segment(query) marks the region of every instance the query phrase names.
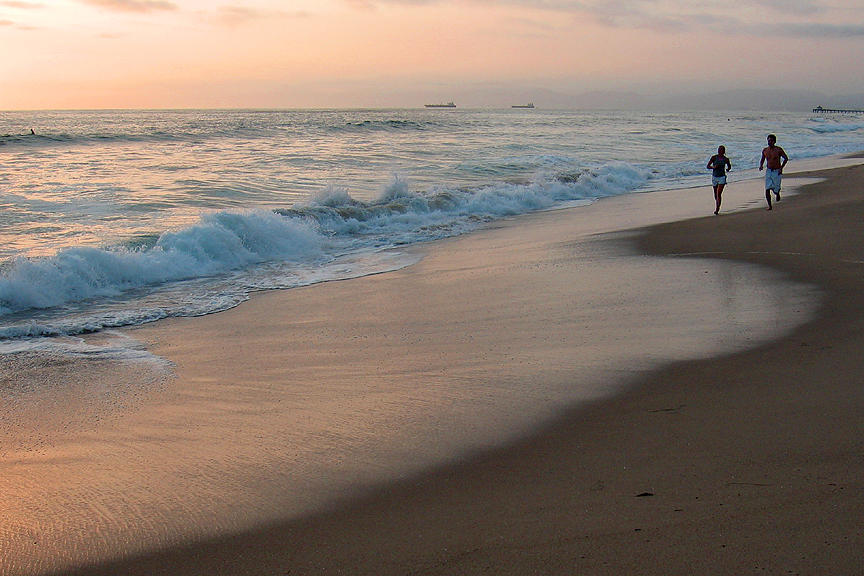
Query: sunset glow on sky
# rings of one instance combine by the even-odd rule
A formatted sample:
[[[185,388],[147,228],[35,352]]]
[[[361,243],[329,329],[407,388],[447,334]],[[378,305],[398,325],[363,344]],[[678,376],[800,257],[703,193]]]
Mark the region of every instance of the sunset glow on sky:
[[[864,7],[861,0],[743,0],[739,2],[708,2],[699,0],[219,0],[0,0],[0,109],[81,108],[415,106],[422,102],[454,99],[473,90],[518,94],[527,87],[572,93],[600,90],[620,90],[653,93],[751,88],[815,90],[830,94],[864,94]]]

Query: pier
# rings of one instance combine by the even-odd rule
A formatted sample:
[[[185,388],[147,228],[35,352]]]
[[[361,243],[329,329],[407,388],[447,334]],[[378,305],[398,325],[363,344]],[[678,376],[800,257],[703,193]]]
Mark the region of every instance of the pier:
[[[851,114],[860,114],[864,113],[864,109],[838,109],[824,108],[821,106],[812,109],[812,113],[828,113]]]

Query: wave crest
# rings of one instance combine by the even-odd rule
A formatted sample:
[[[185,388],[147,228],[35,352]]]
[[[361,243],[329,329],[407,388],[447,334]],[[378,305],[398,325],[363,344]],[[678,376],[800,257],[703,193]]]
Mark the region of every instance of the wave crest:
[[[63,250],[52,257],[35,259],[19,258],[13,261],[0,277],[0,314],[8,314],[30,309],[43,309],[100,297],[113,297],[127,291],[163,283],[213,275],[275,259],[307,259],[321,256],[321,237],[305,222],[285,219],[271,212],[260,211],[244,213],[222,212],[204,215],[199,224],[181,231],[163,233],[152,248],[142,249],[76,247]]]

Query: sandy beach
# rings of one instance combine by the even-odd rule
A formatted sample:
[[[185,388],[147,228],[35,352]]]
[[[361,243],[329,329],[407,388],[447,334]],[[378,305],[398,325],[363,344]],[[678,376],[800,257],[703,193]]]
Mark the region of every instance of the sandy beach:
[[[858,574],[862,572],[864,361],[864,230],[861,225],[864,165],[837,160],[830,169],[786,175],[790,193],[768,213],[758,179],[729,184],[721,216],[714,216],[710,188],[629,195],[575,209],[533,214],[415,250],[421,261],[401,271],[261,295],[223,314],[158,322],[126,333],[172,364],[173,376],[83,423],[61,418],[39,430],[37,451],[24,440],[0,457],[7,524],[0,534],[7,551],[0,573],[17,574],[598,574]]]

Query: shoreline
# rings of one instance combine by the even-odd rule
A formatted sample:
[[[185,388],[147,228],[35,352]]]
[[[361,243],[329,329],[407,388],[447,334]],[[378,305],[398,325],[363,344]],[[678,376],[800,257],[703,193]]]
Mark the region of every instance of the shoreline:
[[[638,543],[637,539],[665,539],[664,528],[682,543],[677,552],[694,563],[708,560],[687,547],[688,531],[681,532],[682,516],[692,516],[709,525],[714,518],[709,498],[696,496],[698,504],[686,497],[694,495],[694,488],[680,485],[681,476],[692,472],[669,454],[662,462],[651,462],[649,457],[677,445],[685,454],[688,444],[671,435],[675,418],[689,420],[697,413],[728,433],[720,416],[708,413],[713,401],[722,405],[723,395],[703,382],[696,391],[677,389],[668,382],[689,382],[681,373],[704,375],[721,364],[741,361],[752,371],[753,356],[799,335],[800,327],[789,336],[747,351],[730,353],[717,358],[677,363],[657,371],[619,394],[586,403],[531,436],[453,464],[375,488],[369,493],[343,502],[336,509],[251,532],[232,535],[69,572],[77,574],[122,573],[134,574],[275,573],[415,573],[431,574],[476,573],[486,566],[494,566],[497,573],[564,573],[574,570],[611,574],[658,550]],[[652,254],[670,255],[699,252],[711,258],[717,239],[703,233],[714,217],[655,225],[644,236],[628,239]],[[783,258],[740,248],[722,255],[795,274]],[[724,240],[734,240],[736,231],[749,229],[762,210],[723,215]],[[719,486],[727,499],[730,485],[740,490],[739,499],[755,500],[764,482],[745,479]],[[636,546],[631,558],[613,557],[612,551],[622,545]],[[615,455],[616,448],[634,443],[648,448]],[[699,462],[721,476],[725,474],[702,453]],[[650,513],[669,512],[667,506],[678,506],[660,522]],[[656,573],[678,573],[668,565],[658,566]],[[812,282],[809,271],[797,274],[797,280]],[[663,442],[646,436],[645,431],[662,434]],[[799,199],[790,197],[781,207],[795,206]],[[616,529],[602,528],[612,515]],[[567,510],[583,512],[569,519],[563,512]],[[748,422],[736,422],[739,428],[748,429]],[[710,561],[722,563],[717,551]],[[621,427],[629,417],[633,428]],[[822,322],[819,316],[804,326]],[[603,507],[612,504],[615,514]],[[567,452],[576,449],[578,458]]]

